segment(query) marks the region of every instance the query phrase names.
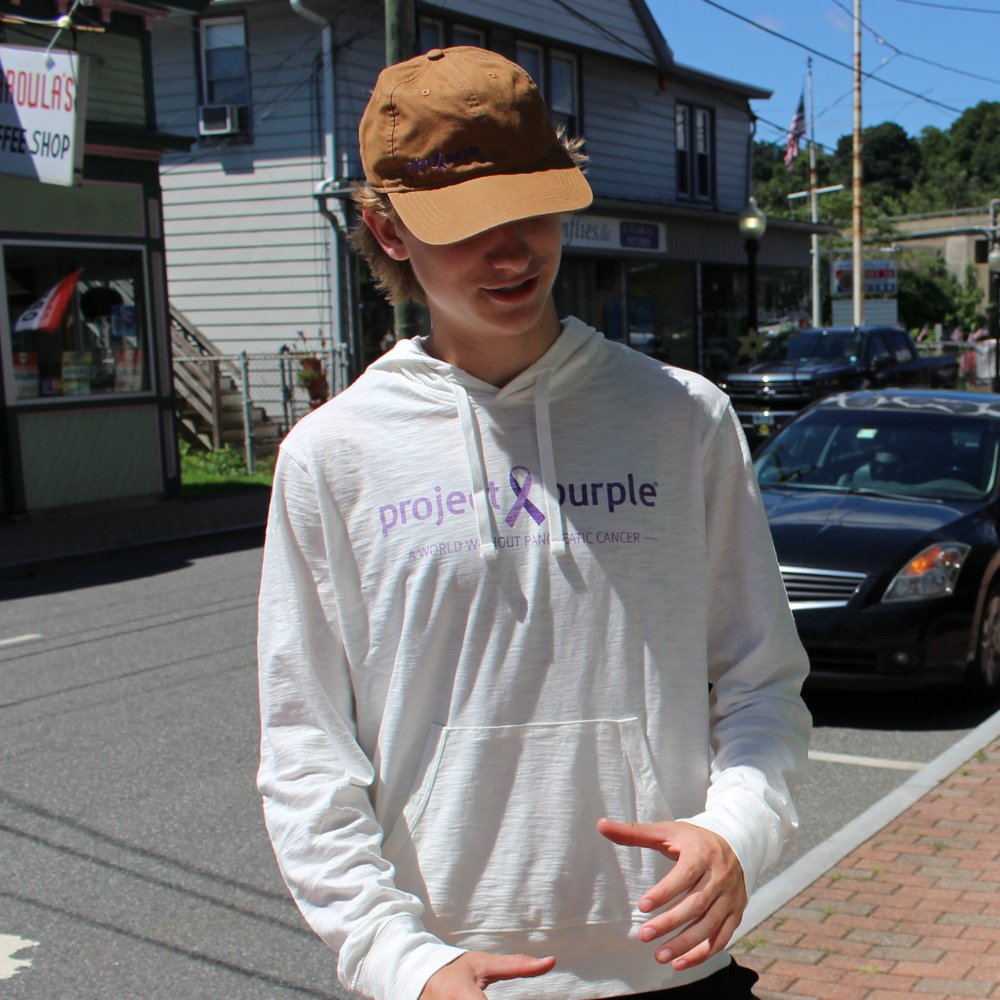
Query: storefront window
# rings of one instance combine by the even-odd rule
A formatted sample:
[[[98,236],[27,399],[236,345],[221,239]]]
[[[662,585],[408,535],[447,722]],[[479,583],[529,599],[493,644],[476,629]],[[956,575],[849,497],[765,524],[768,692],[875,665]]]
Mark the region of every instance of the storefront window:
[[[747,342],[743,339],[748,329],[746,269],[742,267],[705,265],[702,272],[703,302],[704,356],[705,374],[718,381],[733,368],[750,362],[754,359],[746,353]],[[758,323],[762,333],[808,323],[808,272],[804,270],[762,268],[757,271]]]
[[[694,265],[653,261],[628,261],[627,266],[627,288],[629,308],[629,343],[633,348],[672,365],[692,370],[697,370],[697,353],[695,323]]]
[[[15,400],[142,392],[149,389],[147,332],[143,294],[143,258],[140,250],[7,244],[2,249],[7,302],[7,317]]]
[[[608,340],[624,341],[622,268],[620,259],[564,258],[553,290],[559,316],[573,315],[600,330]]]
[[[695,370],[698,362],[695,323],[694,265],[657,260],[564,257],[554,290],[559,316],[572,314],[603,332],[607,339],[626,343],[641,352],[673,365]],[[627,329],[622,321],[627,309]]]

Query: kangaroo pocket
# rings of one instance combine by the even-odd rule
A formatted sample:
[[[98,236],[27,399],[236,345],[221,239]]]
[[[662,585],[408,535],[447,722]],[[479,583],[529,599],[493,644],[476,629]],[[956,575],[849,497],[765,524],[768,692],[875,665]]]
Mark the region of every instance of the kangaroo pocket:
[[[629,921],[640,894],[666,873],[671,863],[655,851],[614,846],[597,832],[596,821],[603,816],[622,821],[652,822],[671,818],[656,781],[647,744],[637,718],[512,726],[432,729],[415,790],[385,845],[384,854],[395,865],[397,886],[418,896],[426,905],[424,924],[439,937],[463,932],[547,929],[592,923]]]

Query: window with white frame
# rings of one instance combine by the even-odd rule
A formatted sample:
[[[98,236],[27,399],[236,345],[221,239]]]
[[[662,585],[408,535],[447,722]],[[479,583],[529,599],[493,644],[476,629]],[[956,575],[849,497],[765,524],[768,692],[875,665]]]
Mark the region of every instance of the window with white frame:
[[[460,24],[450,24],[438,19],[422,17],[419,24],[419,52],[424,53],[432,49],[453,46],[473,46],[482,48],[486,46],[485,34],[483,30]]]
[[[519,41],[516,45],[516,62],[529,74],[539,91],[544,95],[545,91],[544,66],[544,53],[541,46]]]
[[[250,103],[249,71],[247,55],[245,23],[242,16],[202,20],[201,25],[203,103],[207,105],[223,105],[246,106]]]
[[[575,56],[568,53],[553,51],[550,53],[549,66],[548,108],[551,120],[557,128],[562,127],[567,135],[574,136],[578,133],[577,120],[577,64]]]
[[[533,43],[518,41],[515,50],[516,62],[530,75],[545,99],[553,125],[558,128],[562,127],[569,136],[578,135],[580,128],[578,69],[577,57],[571,53],[555,50],[547,50],[541,46]]]
[[[485,36],[483,31],[463,25],[452,25],[451,33],[452,33],[450,44],[454,46],[473,46],[481,48],[485,47]]]
[[[419,46],[421,54],[433,49],[445,47],[444,34],[444,25],[440,20],[421,17],[419,24]]]
[[[694,106],[678,102],[675,106],[676,189],[678,197],[707,201],[715,198],[714,134],[714,117],[711,109]]]

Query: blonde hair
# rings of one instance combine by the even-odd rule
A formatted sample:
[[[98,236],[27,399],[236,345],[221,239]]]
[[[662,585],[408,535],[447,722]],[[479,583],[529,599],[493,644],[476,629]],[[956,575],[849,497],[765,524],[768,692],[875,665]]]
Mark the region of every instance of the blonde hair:
[[[393,306],[409,301],[425,306],[426,297],[409,260],[396,260],[388,255],[367,225],[362,219],[348,237],[353,250],[365,259],[376,282],[376,286]],[[398,224],[400,220],[386,194],[375,191],[367,182],[356,186],[353,196],[359,210],[383,216]],[[584,168],[590,159],[582,151],[585,140],[581,137],[567,139],[560,128],[558,133],[559,139],[577,167]]]

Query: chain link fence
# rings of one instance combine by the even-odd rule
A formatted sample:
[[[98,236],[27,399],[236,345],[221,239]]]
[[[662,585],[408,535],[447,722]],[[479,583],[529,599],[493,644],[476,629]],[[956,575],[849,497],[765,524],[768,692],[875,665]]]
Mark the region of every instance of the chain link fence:
[[[281,441],[298,420],[331,397],[331,387],[338,392],[346,383],[347,352],[336,350],[322,357],[313,352],[241,353],[230,355],[174,351],[175,390],[181,434],[187,439],[211,450],[229,445],[245,452],[248,472],[253,473],[256,459],[276,453]]]

